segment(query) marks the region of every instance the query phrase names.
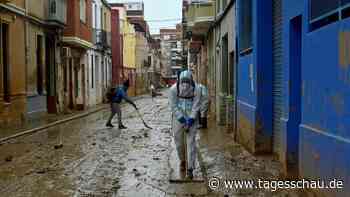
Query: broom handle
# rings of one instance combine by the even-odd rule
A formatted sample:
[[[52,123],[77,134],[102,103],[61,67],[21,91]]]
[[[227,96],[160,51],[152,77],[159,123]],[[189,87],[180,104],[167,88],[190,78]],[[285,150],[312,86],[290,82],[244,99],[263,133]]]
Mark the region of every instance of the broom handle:
[[[184,139],[184,147],[185,161],[185,165],[186,173],[187,175],[188,167],[188,159],[187,144],[187,132],[189,132],[189,129],[185,127],[185,129],[183,133]]]

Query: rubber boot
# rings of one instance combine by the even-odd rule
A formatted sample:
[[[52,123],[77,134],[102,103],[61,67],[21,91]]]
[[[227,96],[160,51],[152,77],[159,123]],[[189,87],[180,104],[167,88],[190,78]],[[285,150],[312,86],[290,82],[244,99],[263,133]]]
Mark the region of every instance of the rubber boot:
[[[114,128],[113,127],[115,126],[111,123],[109,121],[106,125],[106,127]]]
[[[207,129],[208,128],[207,123],[207,117],[203,117],[203,119],[202,117],[200,123],[201,121],[201,128],[203,129]]]
[[[120,124],[119,127],[119,129],[127,129],[127,127],[122,124]]]
[[[181,161],[180,164],[180,171],[186,171],[186,162],[185,161]]]
[[[193,169],[188,169],[187,174],[188,172],[187,176],[188,174],[188,178],[192,180],[194,176],[193,175]]]

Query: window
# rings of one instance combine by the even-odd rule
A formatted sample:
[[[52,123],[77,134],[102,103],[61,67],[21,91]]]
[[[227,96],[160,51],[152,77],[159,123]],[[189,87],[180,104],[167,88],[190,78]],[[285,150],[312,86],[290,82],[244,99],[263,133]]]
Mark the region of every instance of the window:
[[[224,11],[227,5],[227,0],[223,0],[223,9]]]
[[[94,23],[94,28],[97,28],[97,18],[98,20],[97,11],[97,6],[98,5],[94,4],[94,21],[95,25]]]
[[[9,38],[9,32],[8,34],[9,29],[9,25],[4,23],[0,23],[0,68],[2,68],[0,74],[2,74],[0,77],[1,80],[0,85],[0,91],[2,87],[3,89],[3,98],[5,102],[10,102],[10,76],[9,57],[9,42],[8,44]],[[2,82],[2,86],[1,85]]]
[[[80,20],[85,23],[86,21],[86,0],[80,0]]]
[[[242,0],[240,1],[239,20],[239,50],[241,55],[243,55],[250,51],[251,51],[252,43],[252,0]]]
[[[51,0],[50,9],[50,13],[52,14],[56,14],[56,9],[57,5],[56,7],[56,1],[54,0],[52,2]]]
[[[100,19],[100,27],[98,28],[103,29],[104,29],[103,25],[104,25],[103,17],[102,16],[103,12],[103,8],[101,6],[100,11],[100,17],[99,15]]]
[[[337,0],[311,0],[311,20],[322,16],[330,13],[330,12],[334,11],[338,8],[339,4],[339,1]]]
[[[310,17],[310,30],[312,31],[321,27],[332,23],[345,18],[350,17],[350,0],[309,0],[310,12],[309,19]]]
[[[216,1],[217,9],[217,13],[218,15],[221,11],[221,0],[217,0],[219,1]]]
[[[107,15],[108,14],[104,13],[104,30],[107,30]]]
[[[95,56],[91,55],[91,88],[94,88],[94,57]]]

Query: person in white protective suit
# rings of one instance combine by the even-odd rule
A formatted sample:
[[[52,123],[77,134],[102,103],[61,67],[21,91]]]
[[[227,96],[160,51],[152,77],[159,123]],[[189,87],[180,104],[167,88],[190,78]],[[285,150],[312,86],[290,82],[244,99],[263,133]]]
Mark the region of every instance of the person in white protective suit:
[[[170,89],[169,98],[172,114],[172,129],[174,134],[174,138],[179,159],[180,159],[180,167],[181,171],[185,171],[186,165],[184,151],[184,135],[186,135],[187,147],[187,165],[188,169],[187,174],[189,178],[193,179],[193,170],[195,167],[196,153],[195,138],[197,133],[198,121],[198,114],[200,110],[201,103],[200,102],[200,97],[201,93],[199,88],[194,81],[192,77],[192,73],[186,70],[181,72],[178,79],[177,83],[173,85]]]
[[[200,87],[201,93],[201,105],[199,115],[199,122],[200,126],[199,128],[203,129],[207,129],[207,120],[209,104],[209,95],[207,87],[201,84],[198,84],[199,89]]]

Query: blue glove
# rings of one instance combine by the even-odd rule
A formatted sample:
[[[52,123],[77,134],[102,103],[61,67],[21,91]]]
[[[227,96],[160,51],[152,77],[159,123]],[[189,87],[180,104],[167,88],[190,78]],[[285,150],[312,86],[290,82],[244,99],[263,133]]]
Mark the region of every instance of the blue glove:
[[[186,126],[191,127],[193,126],[195,120],[192,118],[188,118],[186,121]]]
[[[186,119],[183,117],[179,118],[178,121],[182,124],[186,124]]]

